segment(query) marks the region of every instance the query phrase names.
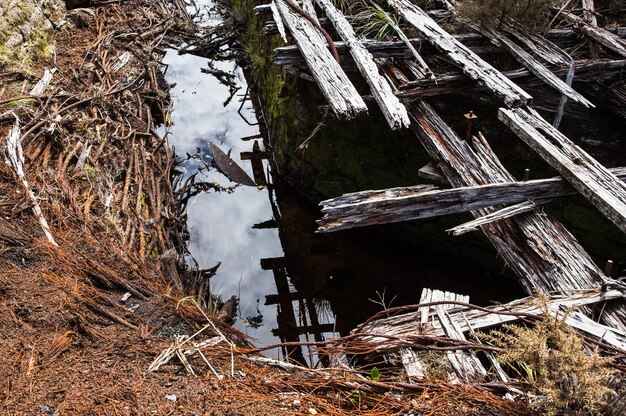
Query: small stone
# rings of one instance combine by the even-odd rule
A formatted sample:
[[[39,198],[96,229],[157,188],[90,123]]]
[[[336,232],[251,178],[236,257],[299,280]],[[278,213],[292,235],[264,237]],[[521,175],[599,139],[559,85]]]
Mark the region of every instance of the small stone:
[[[128,292],[126,293],[120,298],[120,302],[123,303],[124,303],[131,297],[131,293]]]
[[[308,410],[309,414],[313,415],[317,415],[318,413],[318,411],[314,408],[309,408]]]
[[[299,406],[301,404],[300,400],[297,399],[293,401],[293,405],[295,406]]]
[[[166,395],[165,398],[170,401],[175,402],[176,402],[177,398],[176,394],[169,394],[171,395]]]

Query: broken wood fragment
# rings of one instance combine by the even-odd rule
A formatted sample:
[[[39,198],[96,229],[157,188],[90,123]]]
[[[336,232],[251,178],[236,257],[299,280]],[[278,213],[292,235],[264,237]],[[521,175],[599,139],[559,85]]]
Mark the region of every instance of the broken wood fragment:
[[[626,58],[626,43],[623,39],[604,29],[592,26],[592,25],[581,18],[571,13],[565,12],[561,14],[565,17],[565,19],[573,23],[580,31],[606,48]]]
[[[622,231],[626,233],[626,185],[588,154],[542,118],[538,113],[531,109],[511,109],[499,108],[499,119],[510,128],[546,161],[553,167],[602,213]]]
[[[284,0],[276,0],[276,4],[285,24],[294,38],[312,74],[326,99],[337,116],[343,119],[351,119],[366,115],[368,111],[364,102],[339,65],[328,50],[326,41],[311,22],[291,10]]]
[[[417,29],[422,36],[443,52],[471,78],[482,83],[497,96],[503,100],[508,107],[515,107],[527,104],[531,101],[532,97],[512,82],[489,64],[480,58],[443,29],[421,9],[407,0],[388,0],[389,6],[397,10],[401,16]]]
[[[316,0],[317,4],[323,9],[327,17],[332,21],[336,31],[344,41],[348,47],[353,58],[363,77],[364,77],[384,116],[392,130],[396,130],[407,127],[410,123],[406,109],[394,94],[387,80],[380,75],[376,64],[372,56],[361,43],[353,29],[339,10],[328,0]]]
[[[584,97],[560,79],[522,48],[501,33],[495,30],[490,30],[482,29],[481,31],[484,35],[496,40],[505,47],[506,50],[512,54],[515,59],[523,65],[531,72],[547,84],[572,100],[578,102],[588,108],[596,107]]]
[[[498,205],[525,204],[528,200],[549,202],[553,198],[576,194],[576,190],[570,186],[566,180],[560,177],[553,178],[513,182],[505,182],[440,190],[430,185],[419,185],[411,187],[401,187],[375,191],[364,191],[347,194],[321,202],[323,217],[319,222],[320,226],[318,231],[325,232],[370,225],[413,220],[472,211]],[[610,169],[621,181],[626,181],[626,167]]]

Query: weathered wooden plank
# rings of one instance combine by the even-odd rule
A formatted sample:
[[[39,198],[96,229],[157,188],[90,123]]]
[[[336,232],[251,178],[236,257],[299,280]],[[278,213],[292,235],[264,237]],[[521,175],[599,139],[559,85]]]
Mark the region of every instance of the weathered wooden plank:
[[[626,57],[626,42],[619,37],[604,29],[593,26],[581,18],[571,13],[564,12],[562,15],[565,19],[575,24],[575,27],[579,28],[583,33],[603,46],[624,57]]]
[[[466,333],[472,330],[477,331],[499,326],[506,323],[512,323],[518,321],[522,315],[540,317],[546,310],[539,305],[535,297],[528,297],[503,304],[490,306],[484,310],[480,310],[459,305],[449,305],[448,313],[451,319],[457,323],[460,331]],[[367,334],[376,340],[381,334],[400,338],[418,333],[425,333],[436,337],[445,335],[445,330],[436,319],[431,319],[435,312],[430,312],[425,324],[421,323],[417,313],[413,312],[384,318],[370,322],[358,328],[354,332]],[[624,300],[626,295],[621,291],[617,290],[598,291],[594,289],[568,296],[553,296],[546,298],[547,304],[547,309],[556,313],[564,309],[572,309],[609,301]],[[622,329],[610,328],[617,340],[621,340],[620,335],[625,333]],[[597,328],[592,331],[598,333]]]
[[[487,375],[486,370],[474,353],[462,353],[458,352],[448,352],[447,355],[449,361],[461,379],[469,381],[475,381]],[[450,305],[434,305],[435,313],[446,336],[452,339],[462,340],[466,340],[465,336],[453,319],[450,316],[447,311],[450,309]],[[460,295],[449,292],[445,292],[433,290],[430,299],[431,302],[442,300],[469,303],[469,296]]]
[[[396,9],[403,17],[419,31],[421,35],[432,43],[442,51],[454,62],[471,78],[485,84],[486,87],[499,97],[503,99],[506,105],[512,107],[527,104],[531,101],[532,97],[512,82],[489,64],[472,52],[443,29],[431,18],[418,7],[407,0],[387,0],[390,7]]]
[[[288,42],[287,36],[284,24],[281,16],[276,5],[275,1],[272,1],[270,5],[271,12],[275,23],[276,28],[281,37],[285,43],[289,43]]]
[[[624,232],[626,232],[626,185],[583,150],[557,130],[532,109],[511,109],[499,108],[499,119],[509,127],[567,180],[571,183],[574,188],[584,196],[613,223]]]
[[[284,0],[276,0],[276,4],[280,14],[297,44],[309,68],[319,87],[333,110],[338,117],[344,119],[353,119],[367,114],[367,107],[351,82],[328,50],[325,39],[309,21],[292,11]]]
[[[387,13],[384,9],[379,6],[376,2],[370,0],[369,4],[377,10],[386,20],[388,25],[391,26],[398,36],[404,43],[411,52],[415,60],[418,65],[419,73],[420,78],[425,78],[428,74],[431,78],[435,77],[433,73],[418,51],[413,47],[409,38],[404,32]]]
[[[551,41],[545,37],[528,31],[518,27],[514,27],[510,25],[504,25],[503,30],[511,35],[516,39],[523,43],[527,48],[547,62],[557,66],[568,66],[572,59],[566,52]],[[549,36],[550,32],[546,35]]]
[[[490,37],[500,42],[515,59],[523,65],[536,76],[542,80],[548,85],[574,101],[578,102],[588,108],[595,106],[584,97],[560,79],[522,48],[498,31],[494,30],[488,30],[484,29],[480,31],[486,36]]]
[[[543,200],[538,202],[534,201],[527,201],[500,209],[455,227],[447,230],[447,232],[455,236],[459,236],[472,231],[478,230],[479,227],[496,221],[501,220],[532,211],[541,203],[545,203],[547,201]]]
[[[356,34],[341,12],[334,7],[330,0],[316,0],[317,4],[322,8],[328,18],[332,21],[337,32],[349,48],[352,56],[363,77],[364,77],[384,116],[392,130],[396,130],[407,127],[410,123],[406,109],[400,102],[398,98],[394,95],[391,87],[386,79],[380,75],[376,64],[372,56],[357,38]]]
[[[343,229],[379,224],[413,220],[472,211],[494,206],[524,203],[530,200],[540,203],[547,202],[554,198],[575,194],[576,190],[565,180],[559,176],[554,178],[514,182],[507,182],[440,190],[431,185],[421,185],[410,187],[401,187],[375,191],[364,191],[347,194],[321,202],[323,217],[319,222],[319,232],[335,231]],[[621,181],[626,181],[626,167],[610,169]]]
[[[530,293],[540,291],[544,293],[559,292],[595,287],[602,283],[602,272],[594,263],[589,255],[563,226],[546,215],[530,212],[530,213],[485,225],[482,230],[494,246],[501,257],[518,277],[522,286]],[[482,137],[473,138],[471,145],[464,141],[453,132],[429,105],[423,102],[404,102],[413,120],[411,127],[451,184],[455,187],[514,181]],[[626,307],[622,305],[608,305],[602,317],[603,323],[619,329],[626,329]],[[488,214],[493,209],[486,208],[472,214],[476,216]]]
[[[443,9],[430,9],[425,12],[434,19],[439,20],[445,20],[454,16],[449,10]],[[265,16],[271,14],[270,4],[265,4],[259,5],[253,8],[255,15],[260,16]],[[345,16],[351,22],[356,16]]]
[[[626,352],[626,333],[598,323],[592,320],[583,314],[577,311],[569,313],[566,311],[560,314],[561,317],[565,313],[565,322],[570,326],[581,332],[616,348],[618,348]]]

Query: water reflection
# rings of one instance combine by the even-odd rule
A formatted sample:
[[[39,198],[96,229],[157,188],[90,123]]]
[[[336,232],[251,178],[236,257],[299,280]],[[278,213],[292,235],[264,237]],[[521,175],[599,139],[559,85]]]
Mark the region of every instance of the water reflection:
[[[232,74],[241,88],[232,100],[228,100],[231,90],[216,78],[201,71],[207,64],[207,60],[189,55],[180,56],[172,51],[164,59],[169,66],[166,76],[169,83],[176,84],[172,89],[173,109],[170,141],[189,176],[201,169],[197,179],[229,187],[236,185],[211,166],[210,140],[231,156],[262,187],[238,186],[231,192],[209,192],[200,194],[189,201],[187,208],[190,243],[189,250],[202,270],[220,265],[210,282],[213,293],[227,299],[234,295],[240,300],[236,326],[256,339],[258,344],[266,345],[278,342],[322,341],[330,336],[347,333],[358,324],[385,306],[416,303],[422,288],[427,287],[469,294],[473,302],[486,303],[491,300],[505,301],[520,295],[521,291],[510,276],[494,273],[466,261],[457,253],[438,254],[436,250],[425,249],[429,242],[416,246],[412,242],[399,240],[390,227],[350,231],[326,235],[315,234],[317,209],[301,198],[274,173],[266,151],[268,144],[259,139],[259,127],[248,122],[256,119],[251,99],[242,92],[247,90],[244,74],[232,62],[213,63],[217,69]],[[301,363],[315,364],[317,359],[311,350],[292,345],[269,353],[277,358],[287,357]],[[413,233],[412,240],[423,238]]]

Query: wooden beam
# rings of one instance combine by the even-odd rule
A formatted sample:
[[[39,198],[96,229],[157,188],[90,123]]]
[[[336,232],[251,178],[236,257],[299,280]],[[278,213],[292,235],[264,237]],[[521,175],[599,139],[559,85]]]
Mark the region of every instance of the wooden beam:
[[[346,44],[354,61],[360,72],[368,84],[373,95],[384,116],[392,130],[397,130],[408,127],[410,121],[405,107],[393,93],[391,87],[386,79],[380,75],[376,64],[372,56],[362,44],[357,37],[352,27],[347,21],[341,12],[334,7],[330,0],[316,0],[317,4],[322,8],[328,18],[332,21],[336,31]]]
[[[594,105],[555,75],[521,47],[498,31],[482,29],[481,33],[497,41],[504,46],[507,51],[513,55],[513,57],[537,77],[551,87],[555,89],[564,95],[588,108],[595,107]]]
[[[320,89],[336,115],[342,119],[351,119],[367,115],[367,107],[351,82],[328,50],[326,40],[308,20],[291,10],[284,0],[275,0],[278,10],[290,32],[296,41],[299,49]]]
[[[565,19],[575,24],[575,27],[579,28],[585,35],[601,44],[608,49],[626,58],[626,42],[619,37],[604,29],[593,26],[581,18],[571,13],[564,12],[562,14]]]
[[[505,182],[440,190],[431,185],[421,185],[410,187],[401,187],[375,191],[364,191],[347,194],[321,202],[323,217],[319,222],[320,227],[317,231],[326,232],[378,224],[398,222],[473,211],[499,205],[507,205],[524,203],[530,200],[543,204],[554,198],[575,194],[576,190],[562,177],[515,182]],[[622,181],[626,181],[626,167],[609,170]]]
[[[510,128],[546,161],[553,167],[602,213],[621,230],[626,233],[626,185],[607,169],[542,118],[538,113],[531,109],[510,109],[500,108],[498,116],[500,120]]]
[[[397,10],[404,19],[416,28],[421,35],[443,52],[471,78],[477,80],[482,83],[497,96],[501,98],[508,107],[515,107],[527,104],[531,101],[532,97],[458,41],[442,28],[421,9],[413,4],[408,0],[387,0],[389,6]]]
[[[602,284],[602,272],[572,234],[556,221],[543,214],[532,212],[525,214],[486,225],[481,229],[494,246],[503,260],[519,278],[521,284],[529,294],[538,291],[545,293],[568,291],[596,287]],[[425,102],[407,102],[406,105],[412,120],[411,128],[452,185],[456,187],[482,185],[501,182],[511,182],[515,179],[502,165],[483,137],[473,138],[470,144],[458,137],[433,109]],[[602,317],[603,323],[613,327],[626,330],[626,307],[622,304],[607,306]],[[494,208],[485,208],[471,213],[476,216],[481,216],[492,212]]]

